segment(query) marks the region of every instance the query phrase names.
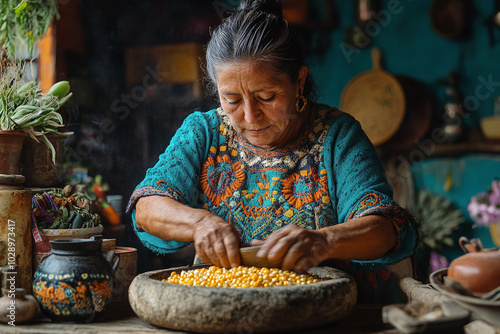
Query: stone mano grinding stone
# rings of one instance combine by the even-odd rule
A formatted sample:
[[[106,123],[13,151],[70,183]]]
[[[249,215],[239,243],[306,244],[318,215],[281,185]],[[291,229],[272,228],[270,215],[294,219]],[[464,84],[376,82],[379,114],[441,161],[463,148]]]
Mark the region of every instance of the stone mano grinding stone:
[[[354,308],[357,298],[357,288],[353,278],[340,270],[328,267],[312,267],[309,272],[318,276],[332,278],[321,282],[305,285],[258,288],[226,288],[187,286],[163,282],[162,279],[167,279],[172,271],[191,270],[208,266],[198,265],[147,272],[139,275],[133,281],[129,289],[129,300],[132,308],[139,317],[155,326],[178,330],[203,333],[232,332],[279,332],[317,327],[334,322],[348,315]]]
[[[280,263],[272,263],[265,258],[257,257],[257,253],[260,249],[260,246],[252,246],[250,247],[246,247],[240,248],[241,265],[246,266],[266,267],[269,268],[280,268]]]

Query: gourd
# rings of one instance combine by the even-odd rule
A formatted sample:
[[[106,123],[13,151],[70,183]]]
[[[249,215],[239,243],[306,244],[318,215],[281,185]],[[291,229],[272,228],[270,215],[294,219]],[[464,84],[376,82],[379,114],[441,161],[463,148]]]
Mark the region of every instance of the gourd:
[[[471,239],[470,242],[465,237],[461,237],[458,242],[466,254],[459,257],[452,261],[448,269],[448,277],[457,282],[476,296],[482,296],[492,291],[500,286],[500,249],[488,249],[484,250],[481,243],[478,239]]]

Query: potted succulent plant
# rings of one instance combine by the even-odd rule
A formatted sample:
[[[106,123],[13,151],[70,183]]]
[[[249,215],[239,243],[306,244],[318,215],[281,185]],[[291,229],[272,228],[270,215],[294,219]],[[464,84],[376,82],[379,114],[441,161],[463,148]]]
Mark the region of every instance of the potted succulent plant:
[[[432,193],[427,190],[423,189],[416,193],[414,201],[409,208],[410,213],[417,218],[418,224],[418,231],[420,242],[415,256],[416,264],[416,274],[419,281],[428,282],[429,276],[434,271],[447,267],[448,261],[441,253],[442,249],[446,247],[450,247],[454,245],[454,234],[466,220],[463,213],[452,201],[438,194]]]
[[[63,123],[53,112],[48,115],[34,115],[28,116],[27,113],[35,107],[46,108],[55,108],[54,103],[50,104],[47,97],[37,102],[23,100],[30,97],[34,100],[42,97],[34,82],[24,86],[25,82],[20,64],[9,62],[9,58],[13,59],[21,51],[26,50],[29,55],[33,54],[34,44],[45,35],[54,18],[60,18],[57,6],[57,0],[32,1],[24,0],[6,0],[0,2],[0,54],[0,142],[0,174],[8,177],[19,176],[19,159],[24,139],[29,135],[37,141],[41,139],[50,147],[45,133],[55,126],[50,126],[45,129],[41,129],[40,122],[43,118],[45,123]],[[27,126],[27,122],[38,122],[37,126],[33,123]],[[64,102],[58,101],[58,107]],[[21,120],[17,117],[26,117]],[[16,108],[24,106],[17,111]],[[5,182],[5,176],[1,178]]]
[[[84,239],[94,235],[102,234],[103,228],[100,216],[97,212],[96,204],[89,195],[85,186],[80,184],[78,185],[67,185],[63,188],[53,188],[49,191],[37,193],[32,198],[32,231],[34,243],[33,255],[34,265],[35,269],[43,258],[49,255],[51,251],[50,241],[61,239]]]
[[[51,134],[70,135],[70,132],[61,132],[60,128],[64,126],[63,118],[58,110],[72,95],[69,84],[66,80],[55,83],[46,94],[43,94],[36,81],[25,81],[24,76],[24,67],[20,62],[10,61],[5,68],[0,69],[0,151],[5,154],[8,147],[17,150],[7,155],[19,159],[21,151],[19,145],[2,144],[2,137],[20,137],[20,143],[28,136],[37,142],[42,142],[50,149],[52,156],[52,161],[55,165],[56,153],[53,145],[47,136]],[[18,161],[10,162],[4,160],[5,167],[0,167],[0,174],[16,174],[15,170],[19,163]]]

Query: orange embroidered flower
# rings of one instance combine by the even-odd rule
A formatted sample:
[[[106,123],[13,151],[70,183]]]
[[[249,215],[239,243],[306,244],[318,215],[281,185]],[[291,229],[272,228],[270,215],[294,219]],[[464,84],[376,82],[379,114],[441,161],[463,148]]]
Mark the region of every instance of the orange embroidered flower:
[[[281,181],[283,186],[283,194],[288,203],[289,203],[297,209],[300,209],[303,205],[317,201],[324,201],[323,197],[328,194],[328,183],[327,176],[322,172],[323,176],[319,176],[315,169],[312,169],[308,171],[301,171],[298,173],[294,173],[287,178]]]
[[[360,211],[364,211],[364,215],[365,214],[371,209],[369,208],[379,205],[381,201],[381,196],[378,194],[374,193],[370,193],[365,196],[365,197],[361,202],[358,208],[354,209],[350,214],[348,218],[348,220],[352,219],[356,217]],[[366,211],[363,210],[367,208],[369,209]]]
[[[365,199],[361,202],[360,207],[361,210],[367,207],[373,206],[380,202],[380,195],[373,193],[369,193],[371,194],[368,194],[366,199]]]
[[[245,174],[243,171],[239,162],[231,163],[231,158],[227,155],[217,156],[215,161],[213,157],[208,157],[206,162],[202,165],[202,171],[200,179],[201,187],[204,193],[214,205],[218,206],[223,201],[230,197],[236,189],[238,189],[243,183],[245,179]]]

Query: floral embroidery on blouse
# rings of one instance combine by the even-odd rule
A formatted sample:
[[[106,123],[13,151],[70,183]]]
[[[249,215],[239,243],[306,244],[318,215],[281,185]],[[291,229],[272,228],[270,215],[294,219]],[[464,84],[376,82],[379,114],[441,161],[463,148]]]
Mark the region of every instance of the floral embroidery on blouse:
[[[329,196],[327,171],[322,164],[322,155],[323,145],[329,126],[320,121],[328,114],[323,114],[309,130],[301,133],[298,139],[284,148],[270,151],[265,151],[243,141],[232,127],[227,116],[220,108],[218,112],[221,119],[220,134],[225,139],[216,147],[211,145],[206,161],[202,164],[200,180],[204,207],[227,220],[235,226],[242,236],[244,243],[256,238],[264,239],[276,229],[289,224],[295,224],[304,228],[313,229],[330,224],[334,210]]]

